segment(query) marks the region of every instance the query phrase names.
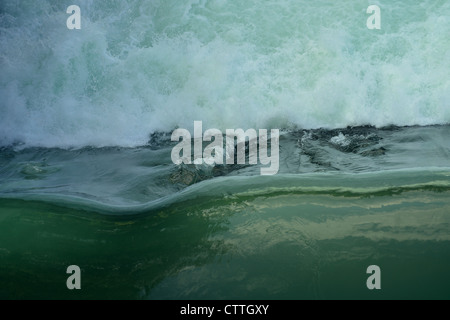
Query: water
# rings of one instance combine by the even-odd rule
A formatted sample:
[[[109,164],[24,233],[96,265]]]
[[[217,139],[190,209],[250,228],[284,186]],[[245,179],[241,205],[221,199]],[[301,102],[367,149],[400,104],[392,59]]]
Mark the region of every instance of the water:
[[[401,1],[379,4],[382,8],[382,30],[368,30],[366,26],[368,1],[357,1],[214,1],[199,0],[185,1],[91,1],[79,0],[78,4],[82,11],[82,30],[66,29],[66,9],[74,1],[3,1],[0,5],[1,19],[0,134],[3,144],[22,142],[29,146],[57,147],[110,146],[138,146],[146,143],[150,132],[159,131],[168,132],[177,127],[190,128],[195,120],[203,120],[205,128],[308,128],[339,128],[351,125],[426,125],[445,124],[450,122],[449,58],[450,4],[446,0],[421,2]]]
[[[0,284],[0,299],[54,298],[163,299],[450,299],[450,231],[450,104],[449,54],[450,8],[448,1],[397,1],[393,4],[375,0],[382,10],[382,30],[366,29],[368,1],[96,1],[81,1],[82,30],[66,29],[68,1],[3,1],[0,5]],[[173,165],[170,156],[174,144],[169,135],[178,126],[192,131],[194,120],[203,120],[203,128],[281,129],[279,174],[260,177],[260,165]],[[66,288],[66,268],[74,263],[82,269],[82,290],[71,291]],[[381,290],[368,291],[366,268],[371,265],[381,266]]]

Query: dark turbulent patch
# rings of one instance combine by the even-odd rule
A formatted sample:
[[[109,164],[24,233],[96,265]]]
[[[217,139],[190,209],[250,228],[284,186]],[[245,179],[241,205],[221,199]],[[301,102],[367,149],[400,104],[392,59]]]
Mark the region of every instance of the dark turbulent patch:
[[[319,129],[303,131],[300,144],[301,148],[305,146],[305,140],[317,142],[325,146],[329,146],[342,152],[349,153],[359,153],[364,149],[377,145],[383,138],[379,136],[379,129],[369,126],[365,126],[363,127],[348,127],[344,129],[335,129],[331,130]],[[376,148],[372,150],[386,151],[386,148]],[[363,152],[366,154],[371,154],[366,151]]]
[[[325,130],[321,129],[315,130],[312,131],[312,138],[321,141],[342,152],[350,153],[358,153],[362,149],[378,144],[382,138],[378,136],[376,128],[368,126],[362,127],[348,127],[344,129]],[[346,144],[333,143],[332,139],[339,136],[345,137],[346,141]]]
[[[280,137],[280,162],[295,162],[293,158],[298,157],[297,170],[303,171],[303,165],[314,171],[334,171],[347,170],[354,166],[357,171],[369,164],[355,164],[355,158],[350,155],[356,155],[360,157],[377,157],[385,155],[388,149],[380,144],[383,139],[380,129],[370,126],[363,126],[329,130],[325,129],[318,129],[299,131],[291,131]],[[249,145],[246,141],[245,150],[245,165],[223,165],[207,166],[189,165],[175,166],[170,175],[169,179],[173,184],[190,185],[214,177],[227,175],[235,171],[249,166],[248,161]],[[170,133],[153,133],[148,144],[153,148],[162,148],[166,146],[174,146],[177,142],[170,142]],[[237,163],[237,145],[235,140],[234,153],[234,163]],[[201,150],[203,150],[210,142],[204,142]],[[309,159],[305,162],[301,157],[306,155]],[[290,141],[293,141],[293,148],[289,148]],[[194,149],[192,144],[191,159],[193,159],[193,153]],[[386,131],[396,130],[396,128],[387,128]],[[223,148],[226,148],[225,136]],[[349,155],[344,157],[344,153]]]
[[[187,164],[182,164],[176,167],[170,175],[170,181],[174,184],[182,184],[188,186],[201,181],[211,179],[215,177],[228,175],[230,173],[245,167],[247,165],[220,165],[210,166],[205,164],[201,165]]]
[[[177,143],[171,141],[171,133],[167,132],[152,132],[154,133],[150,134],[149,140],[147,144],[150,148],[155,150],[174,145]]]
[[[242,165],[237,165],[237,151],[238,149],[236,140],[235,139],[234,152],[234,165],[218,165],[210,166],[205,164],[201,165],[189,164],[182,164],[178,166],[175,165],[168,179],[174,184],[180,184],[188,186],[201,181],[210,179],[215,177],[228,175],[230,173],[249,166],[249,144],[246,140],[245,147],[245,160],[246,164]],[[165,132],[153,132],[150,136],[147,146],[154,150],[157,150],[170,147],[171,148],[175,146],[179,141],[171,142],[171,133]],[[194,146],[192,141],[191,148],[191,159],[194,159]],[[203,142],[202,153],[207,146],[212,142]],[[226,136],[223,136],[223,148],[226,149]]]
[[[297,144],[303,155],[309,157],[309,162],[317,167],[315,171],[342,170],[346,170],[352,167],[356,170],[360,170],[368,165],[368,163],[360,163],[361,157],[376,157],[385,155],[388,149],[380,144],[382,143],[384,129],[380,129],[370,126],[362,126],[358,127],[350,127],[338,129],[314,129],[294,132],[293,135],[297,137]],[[397,130],[394,128],[387,128],[386,131]]]
[[[448,166],[448,134],[450,126],[406,127],[393,126],[381,128],[370,126],[359,126],[336,129],[320,129],[284,131],[280,136],[280,163],[279,174],[296,174],[316,172],[328,172],[337,171],[357,173],[364,172],[407,167],[440,166]],[[215,177],[233,174],[259,175],[261,164],[255,165],[248,165],[248,155],[249,147],[247,142],[245,148],[245,165],[216,165],[205,171],[202,166],[189,165],[180,167],[172,164],[170,160],[170,149],[178,143],[170,141],[171,133],[152,133],[149,143],[150,149],[159,149],[163,154],[167,155],[170,165],[169,173],[165,173],[164,180],[177,188]],[[237,163],[237,146],[235,141],[235,157],[233,162]],[[211,142],[203,142],[203,149]],[[191,158],[192,160],[194,149],[192,143]],[[417,150],[422,150],[421,156],[417,155]]]

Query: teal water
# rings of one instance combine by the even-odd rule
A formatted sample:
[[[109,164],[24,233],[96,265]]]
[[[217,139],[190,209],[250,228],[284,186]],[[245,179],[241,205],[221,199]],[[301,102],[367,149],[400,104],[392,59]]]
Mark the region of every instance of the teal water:
[[[2,287],[0,293],[1,298],[135,299],[448,299],[450,294],[448,268],[450,264],[449,243],[449,171],[446,172],[446,187],[421,186],[409,189],[398,187],[391,191],[383,190],[361,194],[349,192],[283,190],[253,194],[249,192],[226,197],[210,197],[204,196],[174,204],[163,209],[146,211],[137,216],[107,217],[85,210],[77,210],[46,203],[2,199],[0,269]],[[67,290],[65,269],[73,263],[82,268],[82,289],[75,292]],[[379,265],[382,272],[382,289],[376,293],[366,288],[366,268],[373,264]],[[344,177],[358,184],[358,178]]]
[[[448,165],[448,126],[386,129],[358,128],[335,131],[292,132],[284,134],[280,146],[280,174],[260,177],[258,166],[241,166],[218,168],[199,166],[176,167],[170,160],[170,144],[163,139],[153,140],[146,147],[127,149],[116,148],[71,150],[51,149],[3,149],[0,192],[0,297],[4,299],[38,298],[51,299],[396,299],[446,299],[450,298],[448,269],[450,265],[450,169]],[[80,266],[82,273],[82,289],[74,292],[66,288],[66,268],[73,264]],[[370,291],[366,286],[366,268],[377,264],[381,269],[382,290]],[[368,134],[369,140],[362,139],[364,130]]]
[[[440,0],[410,1],[329,1],[267,0],[263,1],[181,0],[75,1],[81,8],[82,30],[67,30],[67,8],[73,0],[3,1],[0,5],[0,299],[450,299],[450,142],[450,77],[450,18],[450,1]],[[176,128],[192,129],[194,121],[203,121],[203,129],[280,129],[280,166],[277,176],[260,176],[261,165],[173,165],[170,133]],[[70,265],[81,266],[81,290],[66,289],[66,269]],[[381,30],[368,30],[366,8],[371,4],[381,6]],[[366,268],[377,264],[381,270],[381,290],[368,290]]]

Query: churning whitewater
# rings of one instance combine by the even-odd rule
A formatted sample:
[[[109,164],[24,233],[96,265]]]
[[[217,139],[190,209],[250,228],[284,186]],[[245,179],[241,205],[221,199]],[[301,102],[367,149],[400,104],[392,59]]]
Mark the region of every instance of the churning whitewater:
[[[383,8],[381,30],[367,30],[367,1],[300,1],[296,0],[242,1],[205,0],[129,1],[99,1],[77,0],[81,10],[82,26],[81,30],[68,30],[66,26],[66,9],[74,1],[21,1],[3,0],[0,6],[0,143],[4,146],[18,143],[27,146],[55,147],[112,146],[137,146],[146,144],[152,131],[168,132],[178,127],[190,127],[195,120],[203,121],[206,127],[222,129],[230,128],[329,129],[368,124],[379,127],[442,124],[450,123],[450,56],[448,52],[450,45],[450,2],[443,0],[426,0],[418,4],[403,0],[385,6],[379,1],[375,1]]]

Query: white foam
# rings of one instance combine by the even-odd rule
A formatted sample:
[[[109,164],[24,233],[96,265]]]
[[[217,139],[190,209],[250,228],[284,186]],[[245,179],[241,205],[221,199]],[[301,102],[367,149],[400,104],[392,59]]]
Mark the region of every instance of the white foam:
[[[348,146],[349,145],[351,141],[345,136],[341,133],[338,134],[340,135],[332,137],[330,140],[330,142],[336,145],[338,145],[344,147]]]
[[[352,125],[425,125],[450,123],[450,57],[448,53],[450,28],[450,4],[444,1],[417,6],[405,1],[382,5],[382,30],[367,30],[364,2],[335,2],[327,4],[291,0],[258,2],[254,1],[190,1],[184,4],[174,0],[148,3],[139,6],[139,1],[112,3],[101,1],[77,1],[82,11],[82,31],[67,30],[65,9],[70,2],[54,5],[51,1],[22,2],[2,1],[0,24],[0,144],[22,142],[29,146],[68,147],[117,145],[132,146],[145,144],[151,131],[172,131],[176,127],[191,128],[194,120],[202,120],[206,128],[283,128],[293,126],[303,128],[337,128]]]

